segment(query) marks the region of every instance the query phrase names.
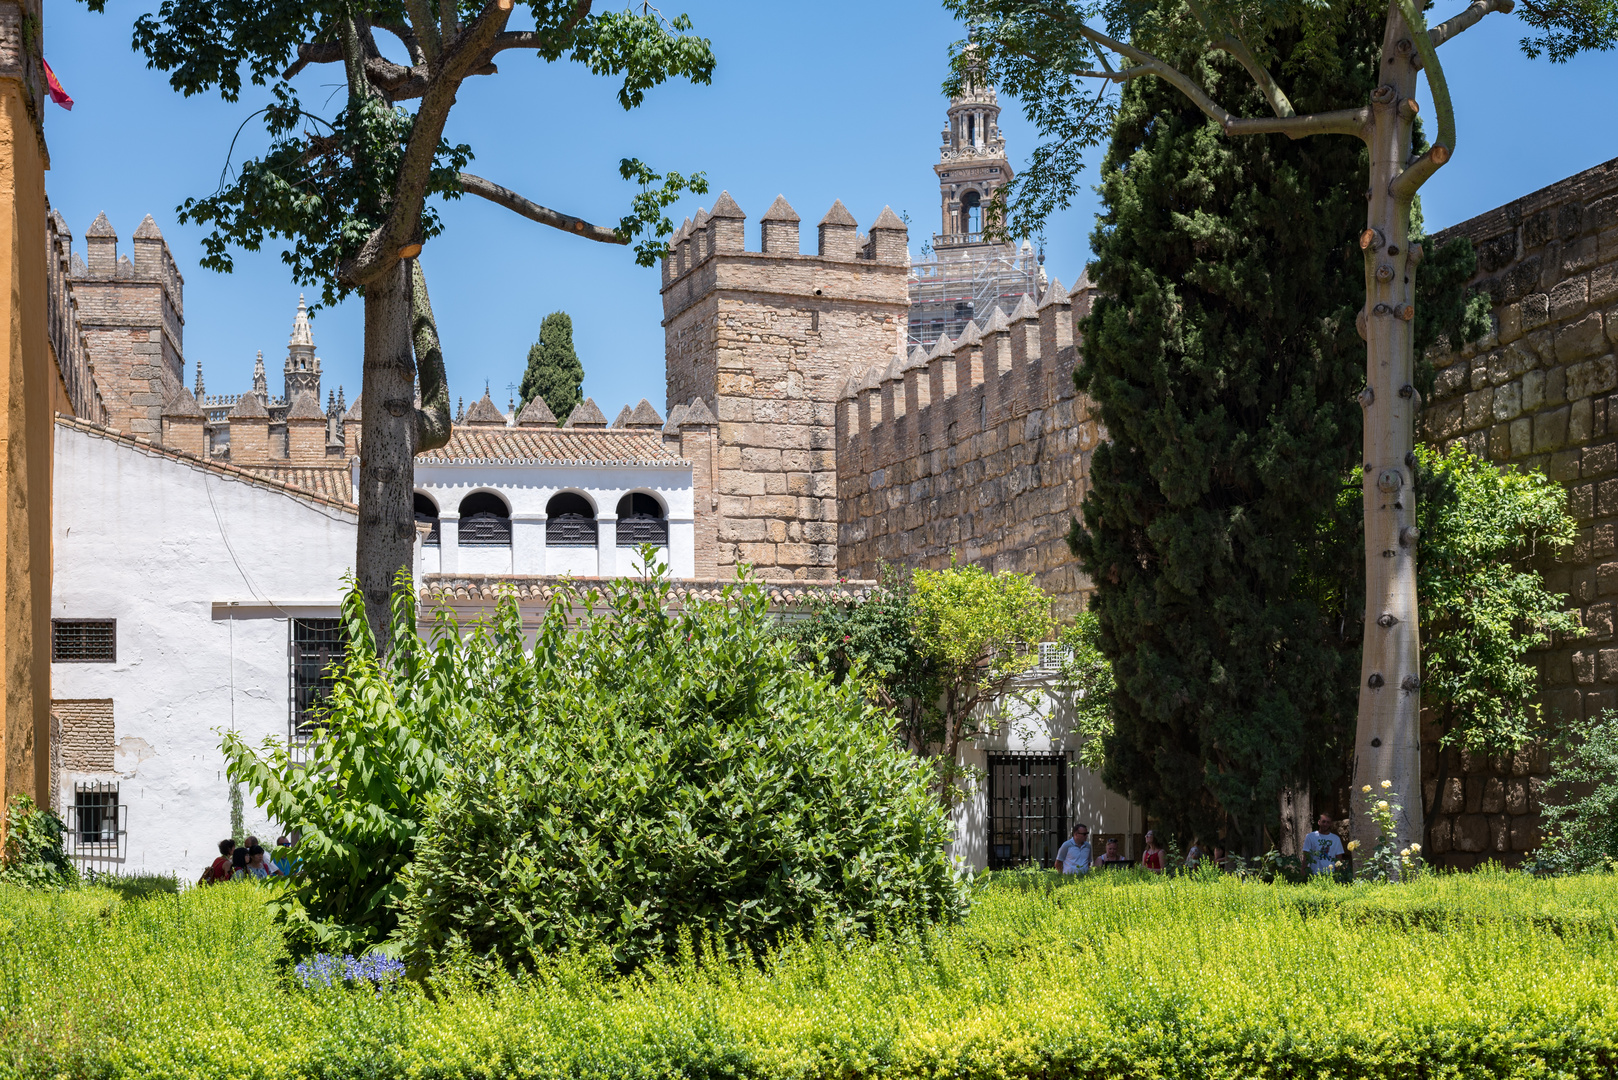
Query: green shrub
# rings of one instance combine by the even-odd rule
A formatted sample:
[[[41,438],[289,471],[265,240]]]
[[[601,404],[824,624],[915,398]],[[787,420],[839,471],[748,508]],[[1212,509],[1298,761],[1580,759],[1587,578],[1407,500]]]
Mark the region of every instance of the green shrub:
[[[775,630],[763,589],[749,581],[727,589],[722,599],[671,610],[668,578],[611,582],[603,595],[558,596],[540,626],[531,656],[525,656],[516,605],[502,602],[490,638],[502,645],[490,668],[504,674],[503,708],[474,725],[431,809],[408,870],[400,933],[408,960],[416,970],[452,956],[532,968],[557,950],[605,950],[624,969],[675,954],[683,934],[757,949],[795,928],[868,933],[881,925],[955,918],[964,910],[965,890],[943,848],[948,836],[945,814],[929,792],[930,770],[893,744],[886,717],[851,683],[840,684],[795,662],[793,647]],[[569,624],[574,605],[599,613]]]
[[[1570,732],[1554,762],[1542,799],[1548,839],[1538,853],[1538,862],[1547,869],[1563,872],[1612,869],[1618,866],[1618,711],[1606,710],[1586,729]]]
[[[544,961],[535,976],[468,982],[448,972],[428,982],[304,990],[287,970],[285,953],[257,886],[239,882],[131,904],[96,888],[48,893],[0,887],[0,1077],[95,1077],[110,1080],[352,1080],[393,1077],[441,1080],[1022,1080],[1388,1078],[1611,1080],[1618,1059],[1618,874],[1541,879],[1495,871],[1473,875],[1431,874],[1410,885],[1264,885],[1226,875],[1165,877],[1107,873],[1022,891],[995,875],[962,924],[864,939],[794,938],[758,963],[684,961],[617,978],[577,956]],[[1421,920],[1393,917],[1413,907],[1428,912]]]
[[[7,808],[5,845],[0,861],[0,882],[35,887],[54,888],[78,884],[78,872],[63,850],[64,824],[54,812],[36,806],[29,796],[19,794],[12,798]]]

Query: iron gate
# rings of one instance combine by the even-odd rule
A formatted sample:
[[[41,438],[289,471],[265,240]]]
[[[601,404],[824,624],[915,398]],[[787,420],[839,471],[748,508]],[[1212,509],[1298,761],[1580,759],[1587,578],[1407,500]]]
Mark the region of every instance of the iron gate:
[[[990,869],[1001,869],[1032,862],[1045,867],[1053,866],[1057,850],[1068,835],[1067,755],[1013,754],[991,754],[988,760],[989,840],[988,861]]]

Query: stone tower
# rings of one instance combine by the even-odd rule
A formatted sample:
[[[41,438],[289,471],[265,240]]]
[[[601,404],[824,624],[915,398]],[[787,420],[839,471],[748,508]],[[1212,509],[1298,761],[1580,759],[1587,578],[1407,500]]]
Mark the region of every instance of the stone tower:
[[[806,256],[799,251],[799,217],[780,196],[762,218],[760,250],[745,250],[745,214],[725,192],[711,211],[701,211],[677,230],[662,269],[669,410],[701,399],[717,421],[717,438],[708,461],[692,459],[701,477],[712,479],[709,511],[715,522],[715,567],[720,576],[731,576],[740,562],[751,563],[766,580],[829,579],[837,575],[836,404],[850,373],[903,348],[906,324],[908,254],[906,225],[886,207],[863,237],[849,211],[837,200],[818,225],[818,253]]]
[[[78,303],[78,319],[95,365],[95,378],[102,392],[110,426],[158,441],[161,437],[163,407],[173,391],[181,385],[183,364],[183,280],[158,227],[148,214],[132,236],[133,258],[118,255],[118,235],[103,212],[86,231],[86,259],[71,258],[69,274],[71,290]]]
[[[966,247],[983,243],[983,217],[995,193],[1014,178],[1005,153],[1005,141],[998,127],[999,106],[994,88],[987,85],[964,87],[962,95],[951,98],[939,161],[934,167],[939,179],[941,200],[941,229],[933,243],[942,258],[946,249]]]
[[[304,297],[300,295],[284,369],[284,400],[289,403],[295,401],[299,393],[309,391],[318,404],[320,393],[320,362],[314,351],[315,347]]]

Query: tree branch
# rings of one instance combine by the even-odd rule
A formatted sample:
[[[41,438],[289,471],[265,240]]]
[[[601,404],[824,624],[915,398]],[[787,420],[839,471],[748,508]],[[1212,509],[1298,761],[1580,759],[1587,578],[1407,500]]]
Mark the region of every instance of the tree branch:
[[[405,8],[409,21],[415,29],[416,35],[421,43],[426,63],[430,64],[437,61],[442,51],[442,41],[438,25],[426,0],[405,0]]]
[[[489,0],[474,24],[445,49],[422,94],[400,168],[388,220],[369,237],[359,252],[339,268],[340,277],[351,285],[363,287],[379,277],[400,258],[403,247],[418,231],[426,192],[443,130],[461,81],[481,63],[482,54],[504,28],[512,12],[513,0]]]
[[[411,259],[411,308],[412,338],[420,384],[421,404],[415,409],[416,447],[418,452],[444,446],[450,438],[452,426],[446,371],[420,259]]]
[[[1393,183],[1392,195],[1401,202],[1409,202],[1426,180],[1450,159],[1454,151],[1456,138],[1453,107],[1444,73],[1435,46],[1431,40],[1419,9],[1412,0],[1395,0],[1408,26],[1428,80],[1434,103],[1438,129],[1437,135],[1429,150],[1403,171]]]
[[[298,59],[286,68],[280,77],[284,80],[289,80],[299,73],[309,64],[333,63],[344,60],[342,43],[335,42],[301,43],[297,49]]]
[[[438,0],[439,12],[440,34],[441,40],[446,42],[451,41],[460,34],[460,26],[457,10],[457,0]]]
[[[599,242],[622,245],[627,244],[627,239],[620,237],[616,231],[539,205],[520,195],[479,176],[462,172],[457,175],[463,191],[487,199],[530,219],[566,232]]]
[[[1428,35],[1435,49],[1478,22],[1486,15],[1492,12],[1510,13],[1515,8],[1515,0],[1475,0],[1463,12],[1430,29]]]
[[[1144,74],[1155,74],[1177,88],[1229,135],[1279,133],[1294,139],[1315,134],[1351,134],[1363,137],[1371,116],[1368,108],[1332,111],[1328,113],[1257,118],[1236,117],[1220,106],[1193,80],[1167,63],[1142,50],[1115,40],[1079,21],[1075,29],[1084,37],[1134,62],[1134,67],[1124,69],[1132,78]]]
[[[425,53],[419,38],[410,25],[387,22],[377,22],[373,25],[394,35],[405,47],[411,58],[412,65],[425,65],[426,61]]]
[[[1287,96],[1273,77],[1238,35],[1233,34],[1213,43],[1214,47],[1227,52],[1241,64],[1264,95],[1277,117],[1291,117],[1295,115],[1295,110]]]

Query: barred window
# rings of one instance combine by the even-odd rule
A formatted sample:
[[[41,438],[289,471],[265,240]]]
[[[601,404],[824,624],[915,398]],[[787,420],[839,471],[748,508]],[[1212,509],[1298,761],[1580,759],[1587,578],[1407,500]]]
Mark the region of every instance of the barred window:
[[[116,661],[116,620],[52,620],[52,661],[62,663],[111,663]]]
[[[319,723],[318,706],[328,699],[336,680],[333,666],[341,663],[345,652],[341,620],[334,618],[295,618],[290,620],[290,697],[289,742],[294,746],[304,745]]]
[[[117,843],[119,830],[119,795],[117,783],[92,782],[76,785],[71,827],[78,845]]]
[[[504,546],[511,544],[511,526],[508,507],[498,496],[488,492],[476,492],[461,501],[458,540],[458,546]]]
[[[653,544],[659,546],[668,546],[668,526],[661,503],[654,497],[645,493],[635,492],[625,495],[618,504],[616,541],[618,547],[636,547],[642,544]]]

